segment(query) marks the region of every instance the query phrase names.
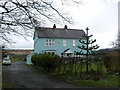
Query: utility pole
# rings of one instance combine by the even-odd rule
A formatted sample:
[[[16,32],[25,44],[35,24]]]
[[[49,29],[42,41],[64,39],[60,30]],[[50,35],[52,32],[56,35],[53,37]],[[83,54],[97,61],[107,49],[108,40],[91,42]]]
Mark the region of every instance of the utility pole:
[[[0,90],[2,89],[2,45],[0,45]]]
[[[88,46],[89,48],[88,44],[89,46],[89,39],[88,32],[89,28],[87,26],[86,30],[87,36],[86,35],[87,43],[86,41],[87,45],[87,49],[86,60],[87,58],[86,63],[86,73],[88,73],[88,57],[89,51]]]

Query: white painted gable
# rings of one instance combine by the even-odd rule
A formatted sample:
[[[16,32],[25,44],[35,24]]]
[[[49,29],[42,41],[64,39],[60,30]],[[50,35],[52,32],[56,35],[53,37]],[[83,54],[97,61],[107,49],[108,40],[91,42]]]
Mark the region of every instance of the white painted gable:
[[[70,50],[68,50],[64,53],[75,53],[75,52],[69,49]]]

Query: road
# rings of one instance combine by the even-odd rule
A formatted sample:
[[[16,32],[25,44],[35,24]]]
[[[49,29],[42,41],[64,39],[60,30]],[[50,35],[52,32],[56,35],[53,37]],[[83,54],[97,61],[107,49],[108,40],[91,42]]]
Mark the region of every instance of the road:
[[[3,83],[8,83],[12,84],[13,88],[78,88],[80,87],[69,83],[64,82],[50,76],[42,72],[39,72],[35,70],[31,69],[26,66],[24,62],[15,62],[10,66],[3,66],[2,69],[3,73],[2,71],[2,78]]]

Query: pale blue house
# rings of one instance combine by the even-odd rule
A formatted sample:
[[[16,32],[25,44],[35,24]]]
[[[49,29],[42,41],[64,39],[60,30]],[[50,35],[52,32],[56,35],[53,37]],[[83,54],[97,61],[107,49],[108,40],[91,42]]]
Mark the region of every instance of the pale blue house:
[[[37,54],[41,53],[42,54],[47,53],[54,54],[64,57],[78,57],[78,55],[76,55],[76,52],[80,52],[81,50],[76,46],[80,45],[80,44],[79,40],[81,39],[85,40],[86,39],[82,37],[86,34],[85,33],[83,30],[73,29],[68,29],[66,25],[65,26],[64,28],[56,28],[55,23],[53,27],[54,28],[45,28],[37,27],[35,28],[34,39],[33,37],[34,41],[34,53],[39,53]],[[27,64],[31,64],[31,57],[33,54],[29,55],[28,54],[27,60]]]

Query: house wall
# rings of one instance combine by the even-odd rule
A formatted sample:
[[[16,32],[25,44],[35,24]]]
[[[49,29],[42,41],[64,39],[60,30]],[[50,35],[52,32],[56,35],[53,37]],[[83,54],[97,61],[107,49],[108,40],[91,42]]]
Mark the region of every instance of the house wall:
[[[50,38],[39,38],[35,35],[34,40],[34,50],[33,54],[28,55],[27,58],[26,64],[32,64],[31,59],[31,58],[34,53],[39,53],[37,54],[42,53],[43,53],[44,50],[56,50],[56,53],[54,54],[61,56],[61,52],[62,54],[65,50],[69,49],[73,51],[79,52],[82,51],[83,53],[87,51],[83,50],[82,50],[77,47],[78,45],[82,45],[81,44],[78,40],[80,39],[66,39],[56,38],[51,38],[52,39],[54,39],[55,43],[55,46],[47,46],[45,45],[46,39],[50,39]],[[63,46],[63,40],[66,40],[67,42],[67,46]],[[76,46],[73,46],[73,40],[76,40]],[[85,41],[84,39],[83,41]]]
[[[25,58],[27,59],[26,64],[32,64],[32,63],[31,59],[33,54],[34,53],[30,54]]]
[[[55,38],[51,38],[54,39],[55,43],[55,46],[46,46],[45,43],[46,39],[50,39],[48,38],[39,38],[35,37],[34,40],[35,44],[34,42],[34,53],[43,53],[44,50],[56,50],[56,53],[54,54],[61,56],[61,52],[62,54],[66,49],[70,49],[74,51],[80,52],[81,51],[77,46],[81,44],[80,43],[78,40],[80,39],[67,39]],[[66,40],[67,42],[67,46],[63,46],[63,40]],[[76,40],[76,46],[74,46],[73,45],[73,40]],[[84,50],[83,52],[85,52]]]

